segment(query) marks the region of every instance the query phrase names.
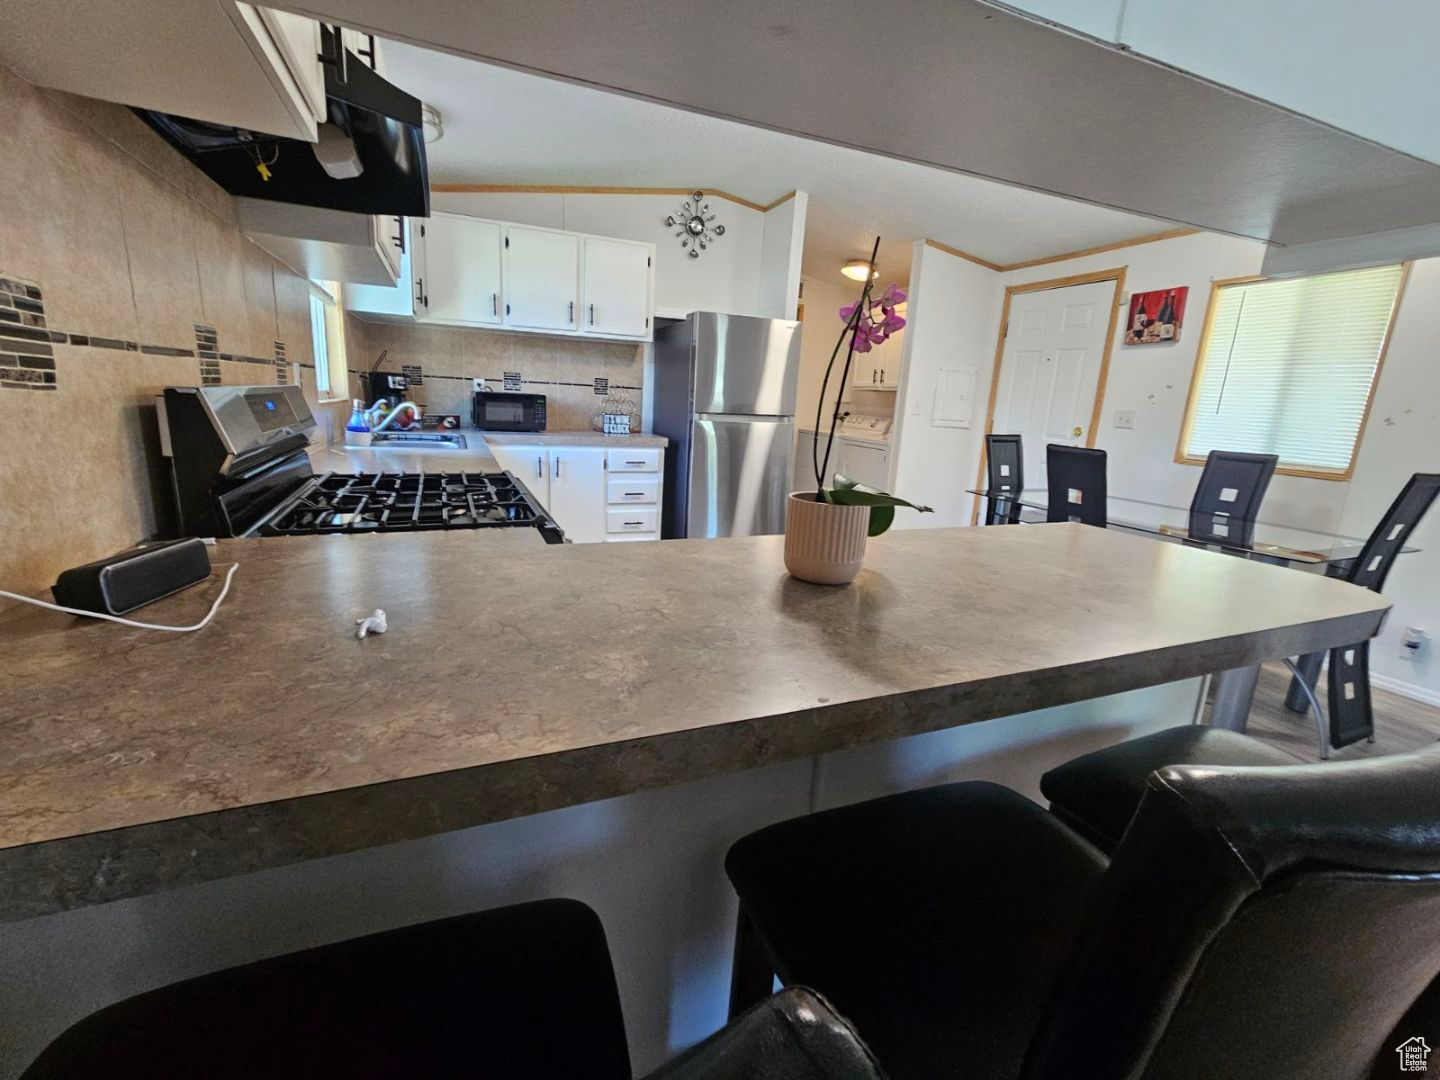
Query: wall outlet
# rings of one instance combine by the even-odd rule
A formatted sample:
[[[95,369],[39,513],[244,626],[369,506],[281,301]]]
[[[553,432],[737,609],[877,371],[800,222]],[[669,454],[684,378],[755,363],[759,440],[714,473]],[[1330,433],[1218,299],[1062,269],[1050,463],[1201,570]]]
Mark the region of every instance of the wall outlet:
[[[483,378],[473,378],[472,381],[473,387],[473,391],[477,392],[486,391],[487,389],[487,380]]]
[[[1425,646],[1428,636],[1424,629],[1416,627],[1407,627],[1402,634],[1400,654],[1401,658],[1409,660],[1414,660]]]
[[[1123,409],[1115,411],[1114,424],[1114,428],[1132,430],[1135,428],[1136,416],[1136,411],[1132,409]]]

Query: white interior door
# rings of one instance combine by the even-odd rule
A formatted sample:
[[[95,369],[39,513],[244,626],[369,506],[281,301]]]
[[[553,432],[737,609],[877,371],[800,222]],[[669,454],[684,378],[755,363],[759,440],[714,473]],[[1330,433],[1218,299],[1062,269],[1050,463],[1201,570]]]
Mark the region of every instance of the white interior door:
[[[582,298],[585,306],[582,329],[597,333],[643,337],[649,333],[650,263],[650,245],[588,236],[584,240],[584,257]]]
[[[507,225],[505,232],[505,285],[504,308],[506,325],[535,329],[573,330],[578,326],[579,240],[578,235]]]
[[[1098,390],[1107,333],[1113,316],[1114,281],[1105,281],[1012,295],[991,432],[1001,434],[1021,434],[1024,452],[1024,479],[1026,488],[1045,487],[1046,444],[1087,445],[1092,435],[1090,427]]]
[[[423,272],[424,316],[435,321],[471,324],[499,324],[501,320],[500,226],[495,222],[455,215],[436,214],[424,222]]]

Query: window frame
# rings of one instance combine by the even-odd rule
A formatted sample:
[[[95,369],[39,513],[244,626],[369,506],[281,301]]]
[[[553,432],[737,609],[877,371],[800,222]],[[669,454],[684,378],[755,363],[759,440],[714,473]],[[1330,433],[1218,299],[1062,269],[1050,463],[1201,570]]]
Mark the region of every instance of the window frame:
[[[1353,478],[1359,450],[1367,429],[1376,393],[1403,300],[1412,265],[1411,261],[1403,261],[1394,300],[1366,397],[1361,418],[1345,469],[1338,471],[1309,466],[1278,464],[1274,474],[1324,480],[1347,482]],[[1189,388],[1174,456],[1174,464],[1204,466],[1207,458],[1190,456],[1186,451],[1192,431],[1195,410],[1220,292],[1224,288],[1273,280],[1284,280],[1265,275],[1249,275],[1212,281],[1203,328],[1195,355]],[[1315,277],[1342,271],[1325,271],[1293,277]]]
[[[325,372],[328,389],[320,390],[320,358],[314,355],[316,375],[316,393],[321,405],[350,401],[348,361],[348,342],[345,335],[343,289],[342,283],[327,281],[310,281],[312,336],[313,340],[315,304],[319,303],[322,309],[325,352]]]

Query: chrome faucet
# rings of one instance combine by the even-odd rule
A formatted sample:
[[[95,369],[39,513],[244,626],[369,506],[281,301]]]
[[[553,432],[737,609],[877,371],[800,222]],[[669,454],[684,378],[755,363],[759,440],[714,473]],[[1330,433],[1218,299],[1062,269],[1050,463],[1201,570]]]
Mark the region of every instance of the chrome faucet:
[[[412,413],[414,421],[419,422],[422,417],[422,410],[416,403],[408,401],[402,401],[393,408],[376,424],[376,419],[381,413],[383,408],[386,403],[381,399],[363,413],[371,428],[371,433],[377,433],[386,429],[399,417],[402,411],[408,410]]]

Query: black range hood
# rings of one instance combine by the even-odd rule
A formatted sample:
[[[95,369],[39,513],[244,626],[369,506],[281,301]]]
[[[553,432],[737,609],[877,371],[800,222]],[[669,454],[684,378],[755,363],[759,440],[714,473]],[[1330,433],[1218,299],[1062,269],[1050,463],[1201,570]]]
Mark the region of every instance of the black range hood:
[[[359,175],[336,179],[321,164],[310,142],[261,134],[154,111],[136,110],[139,116],[224,189],[233,195],[372,215],[422,217],[429,215],[429,189],[420,100],[403,92],[370,69],[358,56],[341,46],[338,28],[321,27],[329,131],[325,134],[350,138],[360,169]]]

